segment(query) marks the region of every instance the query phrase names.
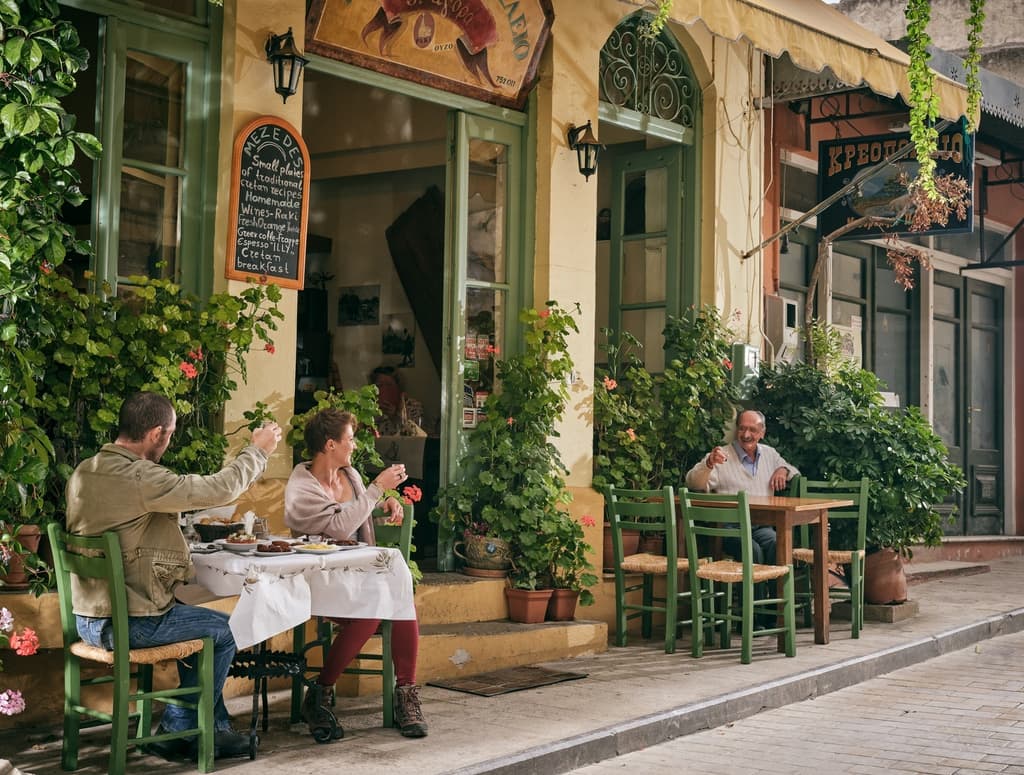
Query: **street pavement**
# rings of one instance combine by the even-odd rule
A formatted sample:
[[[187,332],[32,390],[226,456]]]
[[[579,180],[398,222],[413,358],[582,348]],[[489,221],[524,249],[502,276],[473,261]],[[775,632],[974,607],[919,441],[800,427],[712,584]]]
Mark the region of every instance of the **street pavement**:
[[[664,775],[683,771],[717,775],[789,775],[793,773],[866,773],[954,775],[1005,773],[1024,774],[1024,633],[1002,636],[811,700],[807,700],[572,771],[577,775],[612,775],[625,772]]]
[[[1003,644],[1020,640],[1001,637],[1024,631],[1020,590],[1024,588],[1024,557],[990,562],[991,573],[935,579],[909,588],[921,611],[916,617],[889,624],[868,621],[860,639],[851,639],[849,623],[833,618],[829,645],[816,645],[811,630],[799,630],[796,658],[787,658],[775,650],[774,639],[757,638],[752,665],[741,665],[737,637],[731,650],[706,649],[704,658],[692,659],[685,638],[676,654],[664,655],[661,642],[631,641],[631,645],[544,666],[588,673],[585,679],[488,698],[427,686],[420,692],[430,731],[428,738],[412,741],[381,727],[380,697],[339,698],[337,710],[347,736],[325,746],[314,744],[304,724],[289,725],[286,693],[272,695],[270,729],[263,737],[258,758],[217,761],[217,771],[243,775],[286,775],[328,773],[410,775],[495,773],[502,775],[543,775],[567,772],[633,752],[688,735],[719,740],[735,722],[773,718],[763,711],[787,707],[791,713],[813,717],[821,707],[833,721],[864,716],[864,709],[840,691],[915,664],[927,669],[935,658],[971,659],[983,668],[991,662],[1003,694],[1019,684],[1023,671],[1002,655]],[[9,759],[24,773],[47,775],[61,772],[58,718],[52,728],[0,733],[0,759]],[[961,717],[977,718],[980,712],[963,709],[959,691],[980,690],[962,676],[963,667],[958,663],[943,673],[948,689],[932,730],[925,724],[913,735],[936,734],[951,747],[967,731]],[[79,772],[94,775],[107,771],[107,740],[100,729],[85,734]],[[127,772],[194,773],[190,763],[172,763],[138,752],[131,752]],[[882,752],[893,750],[895,736],[878,740],[861,736],[863,753],[876,753],[875,765],[856,772],[895,771]],[[239,728],[246,724],[250,701],[241,697],[228,704]],[[733,770],[688,766],[682,757],[678,770],[706,773],[749,771],[744,764]],[[807,757],[797,756],[785,772],[800,772]],[[817,766],[826,759],[814,759],[815,769],[833,769],[841,759],[827,756],[828,767]],[[1004,732],[1014,723],[1024,727],[1024,713],[1007,717]],[[923,703],[915,702],[911,710],[924,718]],[[817,732],[823,754],[828,734]],[[755,764],[768,760],[755,753]],[[748,746],[756,752],[767,746]]]

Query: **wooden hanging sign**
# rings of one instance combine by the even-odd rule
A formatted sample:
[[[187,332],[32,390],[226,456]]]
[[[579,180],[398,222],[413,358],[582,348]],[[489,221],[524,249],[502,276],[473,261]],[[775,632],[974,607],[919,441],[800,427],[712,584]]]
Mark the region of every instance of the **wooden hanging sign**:
[[[537,67],[547,41],[554,16],[550,0],[313,0],[307,18],[305,39],[306,51],[491,103],[521,109],[536,78]]]

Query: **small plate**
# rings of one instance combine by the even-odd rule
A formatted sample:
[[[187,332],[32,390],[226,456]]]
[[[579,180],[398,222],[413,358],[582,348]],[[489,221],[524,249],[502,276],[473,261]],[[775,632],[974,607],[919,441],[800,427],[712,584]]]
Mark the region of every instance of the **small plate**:
[[[224,549],[240,554],[250,554],[255,552],[257,544],[257,542],[245,543],[234,543],[226,541],[226,539],[220,539],[214,543]]]
[[[221,547],[211,543],[200,543],[198,544],[193,544],[190,548],[190,552],[194,554],[208,554],[220,551]]]
[[[300,545],[302,544],[293,546],[294,551],[299,553],[314,554],[321,555],[334,553],[347,547],[332,545],[325,548],[317,547],[312,547],[308,545]]]

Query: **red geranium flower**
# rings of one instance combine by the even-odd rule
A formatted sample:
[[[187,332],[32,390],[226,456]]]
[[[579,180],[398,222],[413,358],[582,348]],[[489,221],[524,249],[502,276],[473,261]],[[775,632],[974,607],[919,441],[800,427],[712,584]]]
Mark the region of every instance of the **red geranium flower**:
[[[589,515],[582,515],[580,519],[581,524],[586,527],[595,527],[596,523],[593,517]]]
[[[179,365],[179,368],[186,377],[190,379],[194,379],[198,373],[197,369],[191,364],[186,361],[182,361]]]
[[[276,346],[272,343],[267,343],[265,347],[266,352],[272,355],[276,353]]]
[[[402,494],[407,498],[406,503],[414,503],[419,502],[422,498],[422,491],[417,485],[408,485],[401,490]]]
[[[18,655],[23,656],[33,655],[37,652],[39,645],[39,640],[34,630],[26,627],[19,633],[15,633],[10,636],[10,645]]]

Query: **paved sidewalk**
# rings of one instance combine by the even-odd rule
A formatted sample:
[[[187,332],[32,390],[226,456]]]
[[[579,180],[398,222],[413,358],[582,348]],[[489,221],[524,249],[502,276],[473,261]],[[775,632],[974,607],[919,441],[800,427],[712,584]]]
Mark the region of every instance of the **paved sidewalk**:
[[[788,659],[774,651],[774,639],[757,639],[753,664],[740,665],[737,638],[731,651],[707,650],[702,660],[691,659],[685,641],[678,653],[666,656],[655,642],[546,665],[590,674],[588,678],[488,699],[427,686],[421,693],[430,736],[422,740],[408,740],[380,726],[379,697],[340,698],[338,710],[347,738],[328,745],[315,745],[303,725],[289,726],[284,697],[274,703],[270,730],[264,737],[259,759],[218,761],[217,771],[251,775],[344,772],[428,775],[432,773],[489,773],[542,775],[563,772],[687,734],[744,718],[763,710],[818,696],[1003,634],[1024,631],[1024,613],[1018,591],[1024,587],[1024,557],[991,562],[991,573],[934,580],[911,587],[911,596],[921,604],[919,616],[892,625],[868,622],[860,640],[851,640],[848,623],[833,619],[830,645],[814,645],[811,630],[799,631],[797,657]],[[60,773],[58,734],[48,729],[37,734],[0,737],[0,757],[10,758],[24,773]],[[195,771],[191,767],[136,753],[129,756],[129,773],[156,768],[168,773]],[[81,773],[106,772],[106,752],[101,738],[83,752]],[[248,702],[235,700],[231,708],[239,722],[248,715]]]
[[[796,772],[865,773],[952,775],[1024,775],[1024,678],[1019,667],[1024,661],[1024,631],[998,637],[817,698],[766,711],[728,725],[687,735],[646,749],[573,770],[576,775],[610,775],[614,773],[643,773],[647,775],[674,775],[681,771],[735,775],[789,775]]]

